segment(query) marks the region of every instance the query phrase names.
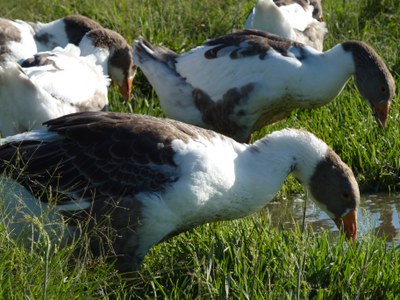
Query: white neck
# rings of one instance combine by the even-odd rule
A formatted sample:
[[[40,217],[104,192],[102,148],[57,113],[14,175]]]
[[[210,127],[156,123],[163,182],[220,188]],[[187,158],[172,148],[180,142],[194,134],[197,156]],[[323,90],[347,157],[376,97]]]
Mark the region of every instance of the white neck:
[[[102,67],[104,75],[108,75],[109,73],[109,68],[108,64],[109,62],[110,52],[109,50],[104,48],[96,47],[93,45],[91,40],[86,36],[84,36],[81,41],[79,45],[79,47],[81,50],[81,55],[83,56],[87,56],[92,55],[94,56],[96,60],[96,64]]]
[[[279,62],[281,63],[279,68],[272,74],[268,75],[268,85],[274,86],[274,90],[268,91],[271,101],[276,101],[280,103],[285,100],[283,95],[288,99],[286,106],[289,110],[300,107],[309,108],[313,108],[324,105],[330,102],[340,93],[347,82],[355,72],[355,66],[352,54],[351,52],[346,52],[340,44],[325,52],[320,52],[308,46],[303,49],[305,58],[295,63],[298,65],[294,68],[293,58],[281,58]],[[265,108],[265,91],[261,91],[259,95],[255,95],[252,98],[255,102],[246,104],[247,111],[252,112],[258,118]],[[293,47],[288,51],[295,56],[299,53],[299,48]],[[270,114],[269,118],[273,117]]]
[[[281,188],[287,176],[291,173],[301,182],[304,188],[308,189],[309,181],[314,172],[317,163],[324,157],[328,147],[326,144],[308,132],[290,129],[275,132],[251,145],[238,158],[236,162],[241,171],[237,173],[237,181],[242,183],[240,190],[252,193],[250,202],[244,205],[255,210],[262,208],[267,202],[271,201],[276,194]]]
[[[308,46],[304,49],[306,57],[300,62],[301,64],[297,70],[291,70],[291,76],[288,77],[283,67],[280,72],[276,72],[276,78],[272,79],[281,90],[285,88],[291,92],[289,96],[294,101],[298,101],[302,107],[312,107],[321,106],[333,100],[342,90],[349,79],[355,72],[355,66],[352,54],[344,50],[340,43],[327,51],[322,53]],[[290,51],[294,53],[298,52],[298,48],[293,47]]]
[[[193,174],[189,177],[183,180],[178,194],[174,191],[165,196],[169,199],[165,201],[173,212],[178,213],[181,224],[193,224],[198,225],[206,222],[239,218],[259,210],[272,200],[281,187],[289,173],[293,173],[303,184],[307,188],[309,179],[313,174],[315,166],[328,149],[327,145],[309,133],[297,130],[283,130],[272,134],[252,145],[239,144],[230,139],[214,139],[212,143],[205,141],[206,147],[196,142],[187,144],[179,142],[182,146],[181,152],[186,163],[179,165],[183,174]],[[185,154],[187,148],[192,148],[197,151],[191,150]],[[153,214],[155,210],[151,210]]]
[[[352,53],[344,50],[340,43],[329,50],[315,57],[316,60],[312,71],[314,72],[313,77],[313,83],[311,86],[320,95],[325,95],[326,102],[328,102],[337,96],[342,90],[349,79],[355,72],[355,64],[353,58]]]

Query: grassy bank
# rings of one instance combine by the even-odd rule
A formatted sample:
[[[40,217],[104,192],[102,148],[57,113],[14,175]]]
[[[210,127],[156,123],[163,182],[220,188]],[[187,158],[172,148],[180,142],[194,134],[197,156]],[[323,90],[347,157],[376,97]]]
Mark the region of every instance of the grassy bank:
[[[34,243],[26,250],[10,238],[4,226],[0,226],[0,299],[87,299],[110,298],[127,299],[131,297],[139,299],[297,299],[393,299],[400,294],[400,255],[398,249],[373,236],[365,236],[356,244],[350,245],[341,239],[328,233],[315,235],[309,231],[281,232],[271,227],[265,213],[241,220],[207,225],[173,239],[156,247],[148,254],[140,271],[129,287],[104,261],[83,257],[76,262],[72,254],[74,246],[62,249],[48,249],[46,242]],[[212,0],[197,1],[183,0],[59,1],[0,1],[0,14],[4,17],[48,21],[70,14],[79,13],[92,17],[107,27],[117,30],[130,42],[139,34],[156,44],[161,44],[179,52],[184,52],[202,43],[207,39],[242,27],[248,10],[253,6],[253,1]],[[360,98],[351,80],[340,96],[327,106],[311,111],[296,110],[289,119],[267,128],[256,134],[255,139],[274,130],[287,127],[304,128],[316,134],[332,146],[353,169],[363,191],[380,190],[400,190],[399,163],[400,144],[398,95],[392,106],[387,130],[378,127],[369,108]],[[344,40],[355,39],[368,42],[382,55],[398,84],[400,71],[400,56],[398,44],[400,37],[400,3],[396,0],[337,1],[324,0],[324,13],[329,31],[325,45],[326,49]],[[111,110],[163,116],[156,96],[140,71],[135,81],[133,100],[127,104],[120,103],[117,90],[110,91]],[[290,180],[284,193],[297,192],[300,187]]]
[[[372,235],[366,236],[353,245],[349,245],[344,239],[330,233],[315,234],[307,229],[303,233],[300,229],[290,232],[272,229],[266,215],[257,215],[240,220],[207,225],[173,239],[152,249],[146,258],[137,277],[129,282],[124,281],[112,268],[103,261],[84,256],[77,259],[72,255],[74,246],[47,251],[49,245],[44,241],[35,243],[26,250],[9,238],[4,228],[0,228],[0,298],[5,299],[187,299],[394,299],[400,294],[400,254],[397,248]]]

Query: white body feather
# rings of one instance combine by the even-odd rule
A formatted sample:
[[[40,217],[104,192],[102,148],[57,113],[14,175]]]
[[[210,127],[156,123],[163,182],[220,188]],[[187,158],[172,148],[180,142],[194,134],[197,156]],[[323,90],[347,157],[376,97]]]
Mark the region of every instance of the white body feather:
[[[3,136],[10,135],[29,130],[42,128],[42,123],[50,119],[74,112],[86,110],[93,111],[104,109],[108,102],[107,88],[110,82],[103,74],[101,68],[96,66],[92,57],[79,57],[79,48],[70,44],[64,49],[58,48],[51,52],[52,56],[48,58],[55,63],[36,67],[22,68],[17,64],[11,62],[0,68],[0,101],[2,109],[0,111],[0,131]]]
[[[272,200],[281,187],[291,170],[294,156],[298,159],[298,171],[295,176],[304,180],[304,185],[308,186],[308,180],[313,173],[316,165],[324,156],[329,146],[314,136],[295,130],[283,130],[269,135],[267,141],[256,142],[259,152],[250,150],[248,145],[239,144],[230,139],[221,139],[217,136],[211,141],[201,140],[194,140],[186,144],[179,140],[172,142],[176,153],[174,160],[178,165],[182,177],[161,197],[153,193],[137,195],[143,204],[143,222],[148,225],[141,227],[139,234],[142,238],[139,243],[140,251],[145,254],[150,247],[159,241],[169,233],[187,227],[192,227],[213,221],[235,219],[243,217],[259,210]],[[138,241],[131,241],[136,247]]]
[[[286,5],[278,6],[271,0],[258,0],[256,5],[250,13],[246,20],[244,28],[249,29],[256,29],[271,33],[299,42],[307,44],[320,51],[323,49],[323,39],[325,34],[327,33],[326,24],[313,18],[313,6],[310,5],[305,9],[297,3]],[[309,27],[314,29],[311,33],[306,31]]]
[[[203,123],[202,117],[193,100],[192,94],[193,88],[198,88],[206,92],[213,102],[218,102],[229,89],[240,88],[248,84],[253,84],[254,88],[245,105],[249,120],[240,120],[244,125],[252,124],[262,110],[286,97],[298,102],[298,107],[310,107],[321,106],[327,103],[339,94],[355,69],[351,53],[344,51],[340,44],[322,54],[311,47],[306,46],[302,49],[295,47],[290,48],[288,56],[284,56],[272,48],[267,52],[268,58],[262,60],[256,55],[233,60],[229,55],[223,55],[224,49],[220,51],[216,59],[205,59],[205,53],[212,47],[202,46],[196,48],[175,59],[175,73],[168,65],[155,59],[151,56],[139,55],[134,51],[135,61],[138,66],[144,73],[159,97],[162,108],[169,117],[203,127],[208,127]],[[305,58],[299,59],[301,50]],[[152,50],[147,48],[151,55]]]

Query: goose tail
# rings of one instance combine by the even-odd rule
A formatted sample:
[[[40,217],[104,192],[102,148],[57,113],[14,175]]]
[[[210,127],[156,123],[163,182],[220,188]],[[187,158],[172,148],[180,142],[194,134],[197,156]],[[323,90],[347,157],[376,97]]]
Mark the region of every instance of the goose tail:
[[[139,67],[148,61],[152,61],[164,64],[170,68],[174,69],[174,66],[176,62],[176,58],[179,56],[176,53],[169,49],[161,46],[155,46],[153,45],[142,37],[138,37],[134,42],[132,46],[133,50],[134,60]]]

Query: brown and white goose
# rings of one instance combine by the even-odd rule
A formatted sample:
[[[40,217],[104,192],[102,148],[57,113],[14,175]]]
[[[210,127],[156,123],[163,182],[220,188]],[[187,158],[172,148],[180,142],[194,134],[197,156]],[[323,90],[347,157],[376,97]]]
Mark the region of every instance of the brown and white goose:
[[[306,44],[322,52],[324,38],[327,32],[326,24],[315,17],[322,15],[322,9],[320,4],[314,15],[314,6],[307,1],[303,0],[299,0],[295,1],[291,0],[257,0],[256,6],[250,12],[246,20],[244,28],[249,29],[256,29],[278,35],[282,37]]]
[[[80,49],[70,43],[67,47],[39,53],[19,64],[15,62],[9,62],[0,66],[0,133],[3,137],[34,129],[44,129],[42,123],[51,119],[67,114],[82,111],[94,111],[107,110],[108,104],[108,88],[110,81],[108,77],[104,75],[102,68],[96,64],[96,59],[93,55],[85,56],[80,56]]]
[[[325,52],[319,52],[311,47],[260,31],[244,30],[209,40],[205,44],[180,55],[166,48],[153,46],[142,38],[138,38],[133,45],[135,63],[143,72],[157,93],[162,107],[168,117],[214,130],[231,137],[240,142],[247,142],[254,131],[287,117],[295,108],[315,108],[327,104],[339,94],[351,76],[354,76],[359,93],[372,108],[379,124],[385,127],[387,122],[388,110],[394,95],[395,87],[394,79],[383,61],[373,49],[365,43],[357,41],[346,41]]]
[[[93,20],[81,15],[72,15],[47,23],[30,23],[19,20],[0,19],[0,59],[0,63],[12,61],[19,62],[32,56],[39,52],[50,51],[57,47],[66,47],[68,43],[81,47],[81,56],[96,55],[96,63],[102,66],[105,73],[118,85],[124,100],[128,101],[131,95],[132,83],[136,71],[136,67],[133,63],[132,52],[131,47],[121,35],[115,31],[103,28],[100,24]]]
[[[96,224],[109,224],[104,242],[116,254],[117,266],[121,271],[131,271],[137,268],[148,250],[153,246],[191,228],[210,222],[240,218],[259,210],[275,196],[290,173],[297,178],[315,202],[328,214],[350,239],[355,239],[357,230],[357,208],[359,204],[359,189],[351,169],[322,141],[309,132],[293,129],[287,129],[275,132],[252,144],[242,144],[220,134],[173,120],[140,115],[101,112],[93,113],[86,112],[69,115],[47,122],[48,130],[28,132],[0,140],[0,165],[2,192],[1,196],[9,208],[18,207],[20,215],[38,213],[56,204],[49,227],[61,216],[70,221],[69,234],[74,235],[76,229],[85,227],[79,222],[90,221]],[[93,251],[97,254],[98,244],[93,243]],[[17,226],[13,228],[18,235]]]

